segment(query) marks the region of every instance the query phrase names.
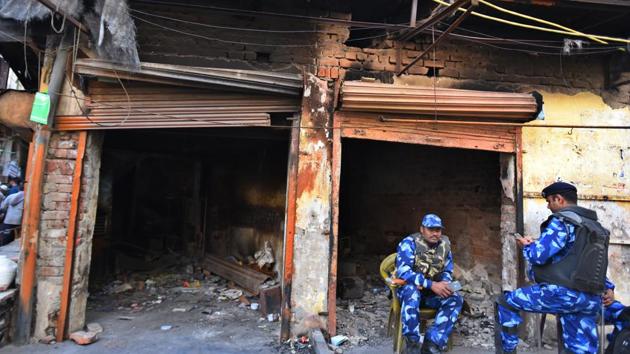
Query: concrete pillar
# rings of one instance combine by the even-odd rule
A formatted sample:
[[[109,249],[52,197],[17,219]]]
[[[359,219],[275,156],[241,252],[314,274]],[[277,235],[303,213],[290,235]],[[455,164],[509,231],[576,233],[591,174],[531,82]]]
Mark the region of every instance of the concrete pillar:
[[[517,213],[516,202],[516,157],[512,154],[502,153],[500,156],[500,179],[502,187],[500,232],[502,243],[502,287],[503,291],[510,291],[518,288],[518,267],[519,251],[515,238],[511,235],[517,231],[516,217]]]
[[[294,244],[293,273],[291,293],[291,309],[294,322],[299,322],[310,315],[318,316],[327,311],[329,269],[331,260],[331,216],[332,128],[332,115],[333,95],[327,82],[309,74],[306,78],[300,123],[298,157],[296,197],[296,214]],[[321,323],[326,324],[326,318],[321,318]]]

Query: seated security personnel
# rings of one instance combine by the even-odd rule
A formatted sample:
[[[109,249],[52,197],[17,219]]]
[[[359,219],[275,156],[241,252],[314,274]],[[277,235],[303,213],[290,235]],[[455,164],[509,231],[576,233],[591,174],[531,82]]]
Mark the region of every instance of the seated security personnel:
[[[614,331],[606,336],[609,342],[605,352],[606,354],[621,353],[625,351],[620,348],[615,348],[615,341],[622,330],[630,328],[630,309],[619,302],[615,300],[614,293],[615,285],[610,280],[606,279],[606,287],[607,289],[602,298],[603,303],[605,307],[604,317],[606,324],[614,324]],[[630,346],[626,345],[625,347],[626,353]]]
[[[450,288],[448,284],[452,281],[453,261],[448,238],[442,235],[443,224],[440,218],[434,214],[427,214],[423,218],[419,233],[412,234],[403,239],[398,245],[396,262],[396,272],[398,277],[406,281],[406,285],[398,289],[398,295],[402,303],[401,312],[402,330],[406,343],[406,353],[420,353],[419,307],[425,307],[438,309],[434,323],[426,332],[421,353],[426,354],[440,353],[445,346],[463,305],[463,298]]]
[[[598,349],[596,318],[602,303],[601,295],[605,289],[605,277],[607,265],[607,251],[609,234],[597,221],[597,215],[595,211],[577,206],[577,189],[572,185],[562,182],[556,182],[543,189],[542,194],[553,214],[542,224],[540,238],[536,241],[528,237],[518,238],[518,242],[523,248],[523,254],[530,264],[528,277],[537,284],[508,292],[498,298],[495,314],[497,322],[495,326],[495,345],[497,353],[515,353],[518,342],[516,332],[517,326],[522,320],[519,311],[559,314],[562,327],[565,350],[574,353],[596,353]],[[585,258],[584,252],[589,253]]]

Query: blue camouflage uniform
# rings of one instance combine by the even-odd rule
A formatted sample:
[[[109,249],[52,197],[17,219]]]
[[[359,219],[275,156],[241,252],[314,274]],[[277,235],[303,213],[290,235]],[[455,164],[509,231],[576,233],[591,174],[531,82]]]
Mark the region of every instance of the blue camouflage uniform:
[[[598,312],[601,308],[601,296],[571,289],[558,285],[541,283],[507,292],[505,296],[505,301],[512,309],[499,303],[498,308],[498,320],[502,326],[501,337],[504,352],[514,351],[518,343],[518,339],[515,329],[522,320],[518,311],[559,314],[562,327],[565,348],[574,353],[595,353],[598,349],[598,341],[596,321]],[[552,217],[537,241],[523,248],[523,254],[530,264],[528,272],[530,280],[534,280],[531,264],[542,265],[550,261],[555,263],[562,259],[575,242],[575,228],[572,224],[563,222],[558,218]]]
[[[409,235],[398,244],[396,263],[396,275],[408,283],[397,290],[402,304],[401,310],[402,334],[413,342],[419,342],[420,338],[419,307],[425,307],[438,309],[433,325],[427,329],[425,336],[441,348],[445,346],[463,305],[463,297],[457,293],[453,293],[449,298],[441,298],[431,291],[432,280],[427,278],[422,274],[414,271],[416,245],[414,239],[414,235]],[[451,252],[449,251],[442,272],[433,281],[452,281],[453,261]],[[419,290],[419,286],[424,290]]]
[[[614,301],[613,303],[605,307],[604,318],[606,324],[614,324],[614,331],[606,336],[609,342],[609,346],[613,344],[618,333],[622,330],[626,328],[630,327],[630,321],[620,318],[621,313],[627,308],[623,304],[618,301]],[[616,286],[608,279],[606,279],[606,288],[614,290]]]

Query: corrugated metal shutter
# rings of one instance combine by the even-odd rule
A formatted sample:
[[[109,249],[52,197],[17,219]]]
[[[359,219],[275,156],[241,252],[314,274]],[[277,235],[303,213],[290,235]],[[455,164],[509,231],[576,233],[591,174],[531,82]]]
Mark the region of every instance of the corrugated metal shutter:
[[[99,83],[95,82],[90,88],[90,99],[82,102],[84,114],[77,116],[56,116],[54,129],[61,130],[125,129],[156,128],[217,127],[252,126],[270,126],[270,113],[279,112],[294,112],[299,110],[299,98],[275,95],[264,95],[249,93],[228,93],[224,91],[141,84],[136,83],[128,85],[123,90],[120,85]]]
[[[506,126],[464,125],[453,122],[453,124],[444,124],[405,122],[389,122],[380,120],[378,113],[340,112],[335,115],[336,119],[341,119],[341,136],[345,138],[354,138],[437,146],[511,153],[516,152],[517,140],[517,128]]]
[[[534,119],[540,110],[539,104],[533,95],[526,93],[511,93],[424,87],[396,85],[355,81],[348,81],[343,84],[342,95],[342,110],[349,111],[396,113],[428,116],[441,119],[480,120],[492,120],[516,122],[525,122]]]

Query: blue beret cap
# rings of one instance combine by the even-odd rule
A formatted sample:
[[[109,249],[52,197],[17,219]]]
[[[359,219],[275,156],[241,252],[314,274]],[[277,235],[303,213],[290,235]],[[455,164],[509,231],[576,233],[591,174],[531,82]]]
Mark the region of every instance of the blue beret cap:
[[[435,214],[428,214],[423,217],[422,222],[422,226],[429,228],[443,228],[442,221],[440,217]]]
[[[543,189],[541,195],[542,193],[543,198],[545,198],[550,195],[559,194],[561,193],[570,191],[577,192],[577,188],[574,186],[568,183],[564,182],[556,182],[551,184]]]

